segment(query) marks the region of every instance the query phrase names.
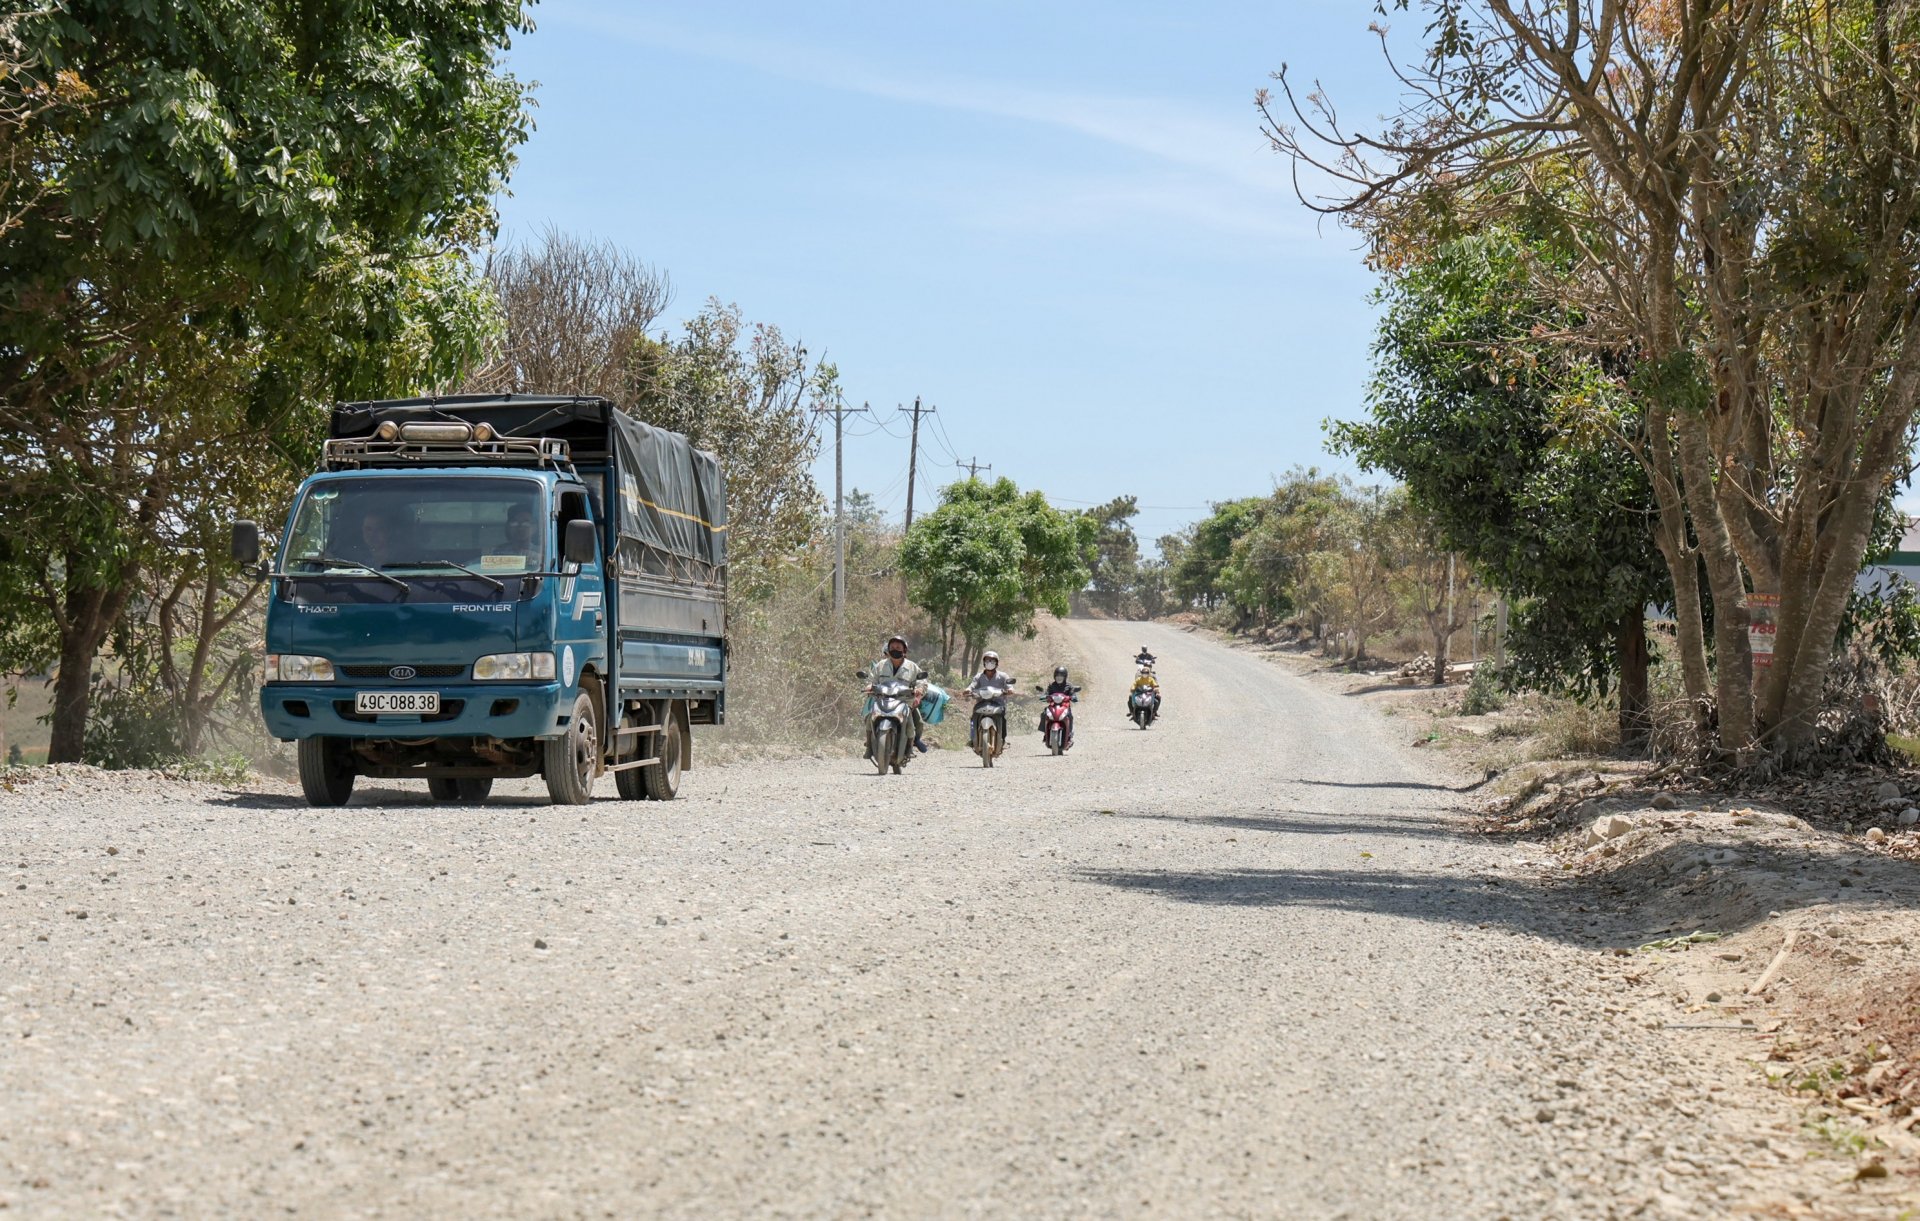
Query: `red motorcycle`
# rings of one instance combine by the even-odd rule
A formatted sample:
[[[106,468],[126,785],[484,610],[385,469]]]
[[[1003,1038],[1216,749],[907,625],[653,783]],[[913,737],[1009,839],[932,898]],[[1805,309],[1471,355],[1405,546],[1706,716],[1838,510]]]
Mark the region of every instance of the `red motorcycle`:
[[[1035,691],[1046,695],[1047,703],[1042,712],[1042,734],[1051,753],[1056,756],[1062,755],[1072,744],[1072,706],[1080,688],[1076,686],[1065,692],[1048,693],[1038,687]]]

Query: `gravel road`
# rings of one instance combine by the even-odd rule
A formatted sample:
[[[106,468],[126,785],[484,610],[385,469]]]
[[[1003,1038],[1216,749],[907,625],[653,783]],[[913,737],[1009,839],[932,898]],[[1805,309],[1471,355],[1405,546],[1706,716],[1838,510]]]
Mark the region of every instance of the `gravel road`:
[[[1536,865],[1459,829],[1460,780],[1432,770],[1401,725],[1254,657],[1163,626],[1069,623],[1077,650],[1097,661],[1075,751],[1047,758],[1027,718],[999,768],[940,751],[885,779],[851,758],[695,770],[678,802],[554,809],[528,791],[478,807],[432,806],[422,790],[372,789],[343,811],[308,811],[287,790],[71,779],[0,794],[0,1203],[25,1216],[318,1214],[323,1216],[1110,1215],[1376,1217],[1727,1216],[1829,1193],[1841,1166],[1809,1159],[1791,1109],[1710,1033],[1651,1030],[1638,963],[1595,953]],[[1143,641],[1160,653],[1168,715],[1145,733],[1123,719],[1126,660]]]

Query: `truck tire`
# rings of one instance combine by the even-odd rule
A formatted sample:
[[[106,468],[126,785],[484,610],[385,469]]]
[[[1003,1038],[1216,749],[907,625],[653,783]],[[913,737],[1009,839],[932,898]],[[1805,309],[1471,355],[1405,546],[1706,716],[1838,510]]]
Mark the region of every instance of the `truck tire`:
[[[430,778],[427,783],[430,794],[436,801],[477,804],[485,801],[489,795],[493,781],[486,777],[456,778]]]
[[[325,737],[311,737],[299,740],[297,751],[297,766],[302,789],[307,803],[314,807],[338,807],[347,803],[354,787],[355,773],[351,752],[344,739]]]
[[[559,737],[543,740],[543,771],[550,799],[554,804],[567,805],[588,804],[591,800],[600,747],[595,709],[591,697],[583,692],[576,698],[565,734]]]
[[[669,801],[676,797],[681,778],[685,749],[682,727],[670,711],[659,739],[657,755],[660,761],[635,770],[642,783],[646,798],[657,801]]]
[[[646,787],[640,775],[641,769],[632,768],[614,772],[617,795],[623,800],[635,801],[648,799]],[[616,762],[625,761],[627,756],[643,757],[652,747],[653,735],[630,735],[619,740],[632,745],[616,748],[614,755]],[[628,727],[638,727],[645,724],[639,714],[629,713],[622,723]]]

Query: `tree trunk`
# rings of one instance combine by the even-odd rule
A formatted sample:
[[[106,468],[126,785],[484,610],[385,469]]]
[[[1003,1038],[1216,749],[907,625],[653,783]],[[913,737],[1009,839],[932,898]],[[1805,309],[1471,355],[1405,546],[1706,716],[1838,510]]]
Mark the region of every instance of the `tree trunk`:
[[[1450,660],[1450,640],[1455,629],[1453,624],[1447,620],[1444,612],[1428,612],[1426,617],[1434,639],[1433,659],[1434,663],[1433,686],[1445,686]]]
[[[66,592],[60,644],[59,670],[55,684],[48,762],[82,762],[90,700],[93,662],[127,599],[126,588],[70,587]],[[78,556],[68,556],[68,573],[76,571]]]
[[[1835,536],[1823,563],[1815,571],[1788,574],[1808,587],[1803,599],[1807,614],[1794,633],[1795,647],[1790,657],[1774,656],[1773,666],[1791,665],[1790,672],[1773,676],[1781,698],[1777,721],[1762,728],[1773,730],[1775,752],[1788,756],[1811,744],[1840,625],[1870,537],[1875,496],[1859,495],[1844,503],[1831,533]]]
[[[1623,749],[1643,749],[1651,731],[1649,667],[1649,652],[1643,608],[1636,607],[1622,615],[1617,635],[1619,726]]]
[[[1715,681],[1721,745],[1739,758],[1745,758],[1755,746],[1751,648],[1748,631],[1750,616],[1743,572],[1714,491],[1714,467],[1703,420],[1684,418],[1678,422],[1687,501],[1714,598]]]

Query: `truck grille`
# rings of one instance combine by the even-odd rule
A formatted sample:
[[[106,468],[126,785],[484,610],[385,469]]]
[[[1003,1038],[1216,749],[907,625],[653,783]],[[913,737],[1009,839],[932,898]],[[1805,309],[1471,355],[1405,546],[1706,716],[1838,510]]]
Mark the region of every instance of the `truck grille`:
[[[389,671],[396,666],[410,663],[386,663],[382,664],[349,664],[340,666],[339,670],[345,677],[357,679],[385,679],[390,677]],[[416,677],[422,679],[438,679],[460,676],[468,672],[469,666],[462,664],[433,663],[412,665]]]
[[[345,720],[358,723],[371,724],[381,723],[381,718],[375,715],[356,711],[354,700],[337,700],[333,702],[335,713]],[[464,708],[464,701],[459,699],[442,699],[439,713],[419,715],[419,722],[427,724],[450,720],[458,716]]]

